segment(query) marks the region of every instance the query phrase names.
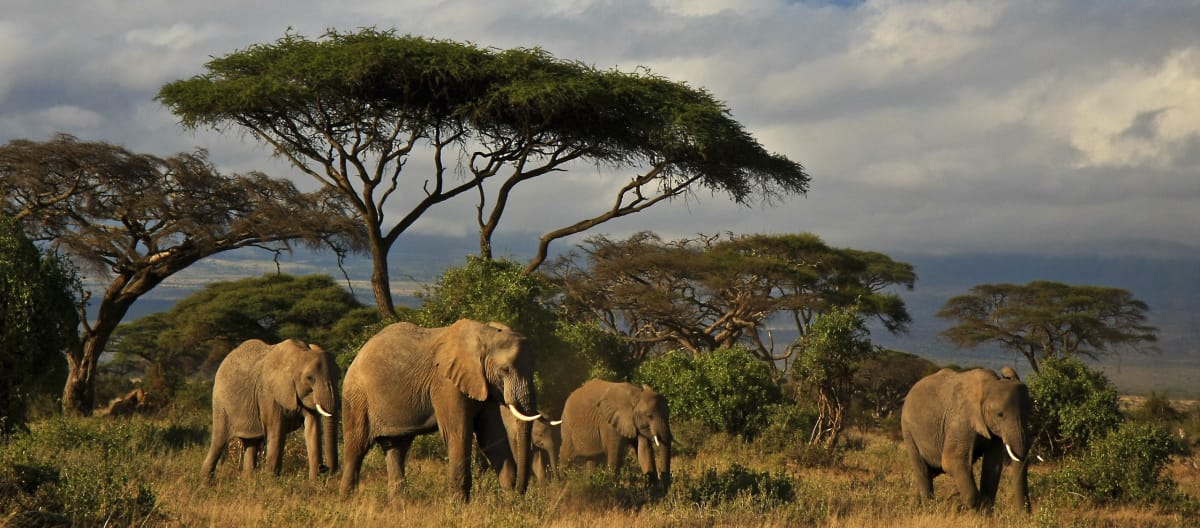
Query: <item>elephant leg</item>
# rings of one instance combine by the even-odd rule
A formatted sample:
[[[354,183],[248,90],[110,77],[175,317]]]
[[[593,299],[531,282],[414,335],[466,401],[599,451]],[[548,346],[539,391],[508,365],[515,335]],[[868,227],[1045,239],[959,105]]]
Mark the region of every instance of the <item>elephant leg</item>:
[[[283,449],[285,437],[285,429],[282,416],[276,416],[274,420],[270,420],[266,427],[266,450],[267,468],[273,475],[277,476],[281,475],[282,465]]]
[[[344,463],[340,488],[340,494],[344,496],[349,494],[357,485],[362,463],[371,444],[365,408],[354,404],[356,399],[346,398],[343,407],[343,433]]]
[[[258,454],[263,438],[248,439],[244,438],[242,440],[243,447],[242,454],[242,470],[243,474],[248,476],[257,468],[258,460]]]
[[[473,433],[466,424],[450,424],[442,429],[442,433],[449,459],[447,471],[450,491],[455,493],[465,502],[469,501],[472,483],[471,470],[471,448]],[[442,426],[441,419],[438,426]]]
[[[547,474],[546,465],[548,463],[549,455],[544,451],[539,449],[531,452],[531,459],[532,471],[535,479],[539,482],[545,482],[549,480],[549,475]]]
[[[913,471],[914,481],[920,498],[924,500],[929,500],[933,498],[933,474],[930,467],[921,456],[913,441],[910,438],[906,443],[906,447],[909,455],[910,465]]]
[[[979,492],[976,485],[972,468],[970,450],[968,449],[963,452],[956,452],[948,450],[943,453],[942,460],[943,470],[951,477],[960,495],[960,498],[965,506],[971,509],[979,508],[980,504]]]
[[[227,430],[227,421],[222,413],[214,412],[214,420],[212,434],[211,445],[207,455],[202,465],[202,475],[206,483],[211,483],[213,479],[217,465],[224,455],[226,451],[229,438]]]
[[[622,466],[625,444],[625,439],[619,435],[614,433],[605,441],[605,450],[607,466],[615,472]]]
[[[979,486],[980,491],[978,508],[982,510],[991,510],[994,506],[1006,454],[1003,449],[997,446],[987,450],[983,457]]]
[[[565,430],[564,432],[561,445],[558,452],[559,457],[558,461],[561,468],[569,467],[574,457],[574,446],[570,436]]]
[[[516,488],[516,465],[508,433],[498,413],[492,412],[482,412],[477,421],[475,436],[480,449],[484,454],[491,468],[497,472],[502,489],[510,490]]]
[[[388,478],[388,487],[389,497],[394,497],[398,495],[405,477],[405,466],[407,454],[415,438],[413,435],[389,438],[381,443],[383,450]]]
[[[324,466],[322,458],[321,429],[315,416],[305,411],[304,416],[304,432],[307,458],[308,460],[308,474],[310,479],[315,479],[320,475],[321,471]]]

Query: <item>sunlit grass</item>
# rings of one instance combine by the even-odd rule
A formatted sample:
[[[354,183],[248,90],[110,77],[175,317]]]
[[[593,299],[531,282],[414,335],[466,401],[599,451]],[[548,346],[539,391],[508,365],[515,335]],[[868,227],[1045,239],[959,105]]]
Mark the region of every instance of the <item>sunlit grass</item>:
[[[299,434],[289,440],[282,477],[257,472],[245,477],[238,471],[236,442],[218,468],[214,485],[203,485],[199,470],[208,442],[205,416],[193,415],[171,419],[137,417],[119,420],[56,418],[35,422],[33,436],[1,446],[0,462],[9,466],[34,462],[61,467],[63,483],[71,477],[68,471],[91,471],[97,488],[118,499],[131,496],[139,485],[153,491],[150,510],[127,509],[129,517],[106,518],[102,509],[97,515],[68,517],[73,525],[218,526],[259,527],[300,526],[553,526],[593,528],[599,526],[797,526],[876,527],[959,526],[966,527],[1045,526],[1196,526],[1198,522],[1153,506],[1094,507],[1033,496],[1035,512],[1028,516],[1013,505],[1004,482],[995,513],[984,515],[961,509],[947,478],[936,479],[936,501],[918,504],[911,489],[906,458],[899,443],[884,435],[851,430],[845,439],[846,447],[834,453],[799,447],[777,451],[765,450],[734,437],[712,434],[698,441],[692,455],[677,456],[674,462],[674,485],[668,493],[655,493],[644,485],[629,463],[625,472],[591,474],[575,467],[559,482],[532,483],[524,496],[500,489],[495,475],[477,472],[471,503],[460,503],[447,490],[444,461],[436,454],[410,458],[406,482],[397,497],[388,498],[383,460],[377,449],[366,458],[358,491],[346,498],[338,494],[338,474],[307,480]],[[790,483],[796,499],[782,504],[745,494],[710,503],[696,503],[688,496],[709,468],[720,475],[736,465]],[[1183,493],[1200,496],[1200,468],[1193,457],[1174,461],[1168,471]],[[0,525],[29,525],[30,515],[14,516],[14,506],[0,513]],[[1037,465],[1031,470],[1032,491],[1038,492],[1039,477],[1051,468]]]

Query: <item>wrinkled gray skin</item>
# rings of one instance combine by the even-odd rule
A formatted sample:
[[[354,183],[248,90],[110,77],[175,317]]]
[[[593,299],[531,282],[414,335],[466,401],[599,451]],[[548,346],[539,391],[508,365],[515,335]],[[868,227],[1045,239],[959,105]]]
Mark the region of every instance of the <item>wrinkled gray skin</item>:
[[[336,434],[339,408],[336,389],[340,372],[332,356],[317,346],[291,338],[273,346],[255,339],[246,341],[229,353],[218,368],[214,382],[212,402],[213,415],[212,444],[202,467],[202,475],[210,482],[231,438],[240,438],[243,444],[242,469],[247,474],[257,466],[257,454],[265,440],[267,468],[276,476],[281,473],[284,442],[287,434],[303,425],[307,450],[309,477],[314,479],[322,470],[337,470]]]
[[[583,459],[589,469],[604,460],[609,468],[618,469],[623,461],[625,446],[636,444],[640,467],[651,482],[659,482],[665,487],[669,486],[671,477],[671,447],[672,435],[669,425],[669,409],[666,399],[646,385],[590,380],[570,394],[565,402],[562,418],[562,444],[559,463],[565,467],[577,459]]]
[[[539,482],[546,482],[558,476],[558,458],[562,441],[560,423],[542,417],[532,423],[531,440],[531,468],[533,477]],[[510,489],[515,485],[510,468],[516,463],[511,448],[518,441],[517,435],[523,423],[505,407],[499,406],[496,412],[508,433],[508,439],[494,439],[487,444],[481,443],[482,465],[498,473],[503,488]]]
[[[477,438],[481,447],[508,437],[496,411],[499,406],[512,404],[522,414],[536,416],[536,399],[533,383],[534,357],[523,336],[497,323],[484,323],[463,319],[447,327],[426,329],[405,322],[389,325],[366,343],[348,369],[343,385],[345,466],[340,487],[343,496],[356,488],[363,458],[372,444],[378,443],[383,449],[387,467],[389,492],[394,495],[404,477],[406,455],[416,435],[440,430],[449,456],[448,473],[450,489],[465,501],[471,497],[471,440]],[[512,464],[503,470],[515,489],[524,494],[529,479],[530,425],[528,421],[517,429]]]
[[[979,369],[963,372],[943,369],[918,381],[909,392],[902,409],[901,425],[904,444],[909,454],[919,495],[925,500],[933,497],[932,478],[944,472],[955,481],[962,502],[969,508],[990,510],[994,505],[1002,469],[1010,461],[1017,462],[1016,497],[1022,507],[1028,510],[1028,498],[1026,482],[1026,460],[1032,439],[1029,422],[1032,411],[1032,401],[1026,387],[1011,369],[1006,369],[1004,379],[989,370]],[[979,486],[974,485],[973,463],[982,457],[983,461]]]

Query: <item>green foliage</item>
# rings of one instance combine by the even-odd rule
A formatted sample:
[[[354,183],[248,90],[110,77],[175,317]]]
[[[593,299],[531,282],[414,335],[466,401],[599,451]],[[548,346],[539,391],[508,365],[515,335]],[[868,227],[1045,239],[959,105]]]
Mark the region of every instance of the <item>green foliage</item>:
[[[697,419],[715,431],[721,431],[753,438],[768,424],[770,405],[780,403],[783,399],[781,390],[773,378],[771,368],[743,349],[717,349],[697,356],[681,351],[675,351],[643,363],[635,373],[634,382],[649,384],[670,402],[672,417]]]
[[[357,301],[352,294],[327,275],[296,276],[285,274],[268,274],[261,277],[215,282],[179,301],[168,311],[149,315],[118,327],[110,344],[116,356],[104,370],[117,373],[144,372],[147,395],[162,404],[190,375],[213,371],[228,352],[245,340],[258,338],[272,344],[292,337],[318,345],[335,354],[350,346],[362,329],[378,321],[378,313]]]
[[[1036,407],[1034,430],[1038,431],[1041,444],[1054,456],[1076,453],[1085,446],[1117,427],[1122,418],[1118,404],[1118,393],[1114,384],[1102,373],[1089,367],[1080,360],[1072,358],[1051,358],[1043,362],[1041,370],[1030,379],[1027,385]]]
[[[184,424],[160,425],[125,420],[109,422],[67,417],[58,417],[40,422],[28,432],[14,435],[0,452],[0,512],[7,514],[6,526],[84,526],[153,524],[165,520],[161,511],[157,511],[156,494],[145,472],[152,456],[174,454],[183,449],[203,445],[209,437],[204,427]]]
[[[524,334],[533,341],[543,341],[553,334],[557,315],[547,301],[550,290],[549,282],[539,274],[524,272],[521,265],[509,259],[485,259],[468,255],[465,266],[446,269],[433,285],[427,286],[418,295],[421,305],[414,322],[420,326],[431,327],[446,326],[462,318],[468,318],[486,322],[493,321],[502,323]]]
[[[748,497],[754,502],[762,507],[771,507],[791,502],[796,499],[795,489],[790,479],[782,473],[774,474],[749,469],[739,464],[733,464],[728,470],[720,471],[714,468],[706,469],[697,479],[681,479],[679,484],[690,503],[707,506],[733,501],[741,497]]]
[[[0,218],[0,366],[0,437],[26,426],[29,402],[37,395],[60,389],[65,379],[65,362],[62,354],[69,348],[78,346],[79,318],[75,302],[80,292],[79,280],[73,268],[59,256],[39,250],[16,222],[9,218]]]
[[[1185,507],[1191,502],[1190,509],[1195,510],[1194,499],[1188,499],[1178,494],[1174,481],[1162,473],[1173,455],[1183,454],[1183,450],[1177,440],[1165,429],[1158,425],[1126,422],[1095,440],[1078,456],[1071,459],[1048,477],[1050,489],[1077,490],[1096,504],[1155,503]]]

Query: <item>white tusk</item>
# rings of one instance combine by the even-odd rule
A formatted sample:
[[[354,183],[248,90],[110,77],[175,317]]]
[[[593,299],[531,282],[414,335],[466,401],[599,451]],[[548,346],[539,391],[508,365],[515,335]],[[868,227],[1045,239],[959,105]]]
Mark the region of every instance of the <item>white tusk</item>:
[[[323,416],[328,417],[332,417],[333,415],[325,410],[318,402],[316,406],[317,411]]]
[[[512,414],[523,421],[530,422],[534,421],[540,418],[541,414],[532,416],[525,415],[518,411],[513,404],[508,404],[508,408]]]
[[[660,447],[660,443],[657,435],[654,435],[653,438],[653,442],[654,440],[655,447]]]
[[[549,425],[553,426],[557,426],[562,424],[562,420],[561,419],[559,420],[551,420],[549,423]]]
[[[1007,452],[1012,460],[1019,463],[1021,462],[1021,459],[1015,456],[1010,446],[1006,443],[1005,445]]]

